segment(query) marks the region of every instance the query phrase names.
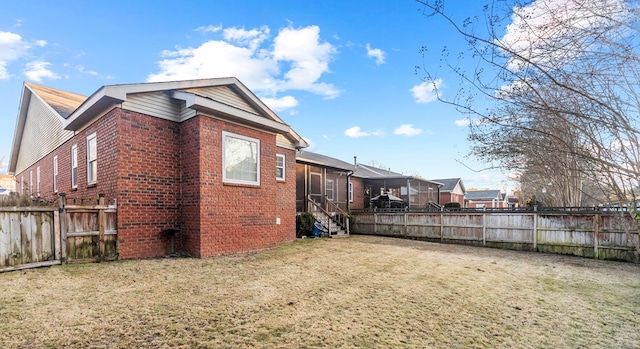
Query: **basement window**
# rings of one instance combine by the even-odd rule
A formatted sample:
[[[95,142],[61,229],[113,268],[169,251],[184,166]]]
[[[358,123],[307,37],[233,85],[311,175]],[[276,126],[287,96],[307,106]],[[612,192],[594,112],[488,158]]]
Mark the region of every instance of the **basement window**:
[[[223,140],[223,182],[230,183],[256,185],[260,185],[260,140],[227,132],[222,132]]]

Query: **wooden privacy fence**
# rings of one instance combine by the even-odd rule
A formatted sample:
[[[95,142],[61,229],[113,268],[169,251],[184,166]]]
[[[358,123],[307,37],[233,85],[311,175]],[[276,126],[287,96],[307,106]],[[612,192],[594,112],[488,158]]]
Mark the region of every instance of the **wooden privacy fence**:
[[[594,213],[548,212],[512,212],[467,211],[463,212],[434,212],[412,213],[392,212],[358,212],[353,214],[354,221],[352,229],[353,233],[407,238],[437,242],[462,244],[576,255],[591,258],[621,260],[638,262],[638,257],[635,246],[638,246],[639,238],[636,221],[627,214],[598,212]]]
[[[52,265],[71,262],[78,262],[112,260],[117,257],[116,203],[108,204],[103,196],[98,199],[68,199],[61,193],[58,207],[53,206],[39,207],[0,207],[0,272],[5,271]]]

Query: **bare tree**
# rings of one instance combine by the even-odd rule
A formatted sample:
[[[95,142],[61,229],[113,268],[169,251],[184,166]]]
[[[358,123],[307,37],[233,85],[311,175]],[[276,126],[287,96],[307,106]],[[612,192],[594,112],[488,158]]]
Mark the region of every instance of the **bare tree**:
[[[474,142],[473,154],[498,166],[519,170],[535,182],[546,183],[546,190],[551,190],[558,202],[573,205],[581,205],[585,182],[598,185],[604,193],[622,205],[631,205],[630,214],[637,219],[638,181],[640,174],[640,146],[638,142],[640,118],[640,5],[637,1],[614,0],[516,0],[488,1],[483,8],[483,16],[469,17],[459,23],[446,12],[445,0],[418,0],[427,16],[442,19],[467,42],[470,55],[462,53],[452,59],[449,51],[444,48],[441,63],[462,78],[460,88],[455,97],[449,98],[437,89],[442,78],[434,73],[442,67],[432,67],[426,61],[416,69],[423,73],[424,80],[432,83],[441,101],[454,105],[461,111],[476,116],[471,125],[470,139]],[[628,232],[627,237],[636,247],[636,253],[640,253],[640,243]],[[470,64],[473,70],[464,70],[461,59]]]

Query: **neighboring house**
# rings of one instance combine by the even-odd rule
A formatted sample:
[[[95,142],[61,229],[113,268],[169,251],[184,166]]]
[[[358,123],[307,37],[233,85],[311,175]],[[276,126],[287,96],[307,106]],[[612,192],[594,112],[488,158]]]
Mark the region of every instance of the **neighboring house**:
[[[16,187],[16,181],[14,176],[13,175],[5,174],[0,174],[0,188],[6,188],[12,190],[10,191],[15,191]]]
[[[413,176],[406,176],[399,173],[362,164],[357,164],[353,177],[362,179],[364,184],[364,207],[369,208],[371,204],[369,201],[379,195],[387,193],[399,198],[403,199],[404,205],[410,208],[439,208],[441,203],[439,196],[439,191],[442,184],[434,181],[428,180]]]
[[[464,207],[464,198],[466,190],[461,178],[447,178],[445,179],[433,179],[434,182],[442,183],[442,187],[440,189],[440,203],[443,205],[454,202],[459,203],[460,207]]]
[[[54,199],[63,192],[70,197],[97,197],[99,193],[117,201],[118,253],[121,258],[139,258],[163,256],[170,253],[170,238],[162,233],[168,229],[180,229],[179,239],[185,251],[194,256],[203,257],[274,247],[280,242],[295,240],[295,160],[296,152],[308,144],[235,77],[196,80],[104,86],[88,97],[30,83],[24,83],[9,166],[19,183],[17,191],[46,199]]]
[[[465,203],[464,207],[469,208],[503,208],[507,207],[507,202],[505,199],[506,195],[505,195],[498,190],[467,190],[465,197]]]
[[[326,201],[330,201],[334,203],[344,210],[357,209],[363,208],[363,184],[361,179],[352,177],[355,170],[355,166],[341,160],[305,150],[300,150],[296,156],[296,199],[298,212],[305,212],[308,208],[308,198],[322,205],[326,205]]]

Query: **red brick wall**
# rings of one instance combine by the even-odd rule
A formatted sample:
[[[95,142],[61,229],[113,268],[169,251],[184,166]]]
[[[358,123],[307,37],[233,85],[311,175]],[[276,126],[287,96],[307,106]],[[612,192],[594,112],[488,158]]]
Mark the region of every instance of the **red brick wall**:
[[[180,124],[142,114],[116,108],[92,124],[40,161],[16,176],[18,180],[24,175],[26,191],[29,187],[29,171],[33,171],[34,191],[36,190],[36,167],[41,166],[41,198],[55,200],[58,196],[53,191],[53,156],[58,155],[58,192],[65,192],[68,197],[96,197],[102,192],[109,198],[118,198],[118,250],[120,258],[143,258],[163,256],[170,252],[170,238],[161,232],[168,228],[181,228],[181,233],[176,239],[176,246],[195,256],[201,257],[242,252],[273,247],[280,242],[295,240],[295,151],[277,147],[274,134],[268,133],[203,116],[198,116]],[[261,140],[261,182],[259,186],[223,184],[222,167],[222,130]],[[94,132],[97,136],[98,158],[97,184],[87,186],[86,136]],[[78,189],[71,189],[71,148],[74,143],[78,145]],[[275,177],[275,154],[285,154],[286,166],[286,181],[277,181]],[[275,224],[278,217],[281,224]]]
[[[360,178],[351,177],[351,182],[353,185],[353,200],[350,204],[350,209],[365,209],[364,189],[365,191],[364,185],[364,181]]]
[[[57,200],[59,193],[64,193],[70,198],[97,198],[99,193],[105,194],[107,198],[114,198],[116,194],[115,179],[116,156],[110,151],[115,148],[116,136],[116,120],[113,114],[108,114],[78,133],[72,138],[21,173],[16,173],[17,185],[16,191],[20,194],[20,179],[24,177],[25,187],[25,195],[29,195],[29,172],[33,170],[33,197],[37,196],[36,174],[38,165],[40,167],[41,177],[40,198],[51,201]],[[97,183],[91,186],[87,185],[87,167],[86,136],[95,132],[97,138],[98,162]],[[78,179],[77,188],[72,188],[71,181],[71,148],[76,143],[78,150]],[[58,179],[57,183],[58,193],[54,192],[53,177],[53,157],[58,155]]]
[[[181,227],[180,201],[180,124],[170,121],[116,108],[112,113],[117,119],[117,147],[114,155],[118,157],[117,174],[118,219],[118,252],[122,258],[142,258],[162,256],[170,253],[170,237],[163,233],[164,229]]]
[[[295,240],[295,151],[276,147],[275,135],[234,124],[230,124],[213,118],[198,116],[199,120],[200,176],[200,247],[199,256],[204,257],[274,247],[278,242]],[[223,183],[222,148],[222,131],[225,131],[260,140],[260,186],[255,186]],[[275,176],[275,169],[276,153],[285,154],[286,166],[286,182],[277,182]],[[276,224],[276,218],[280,218],[280,224]]]

